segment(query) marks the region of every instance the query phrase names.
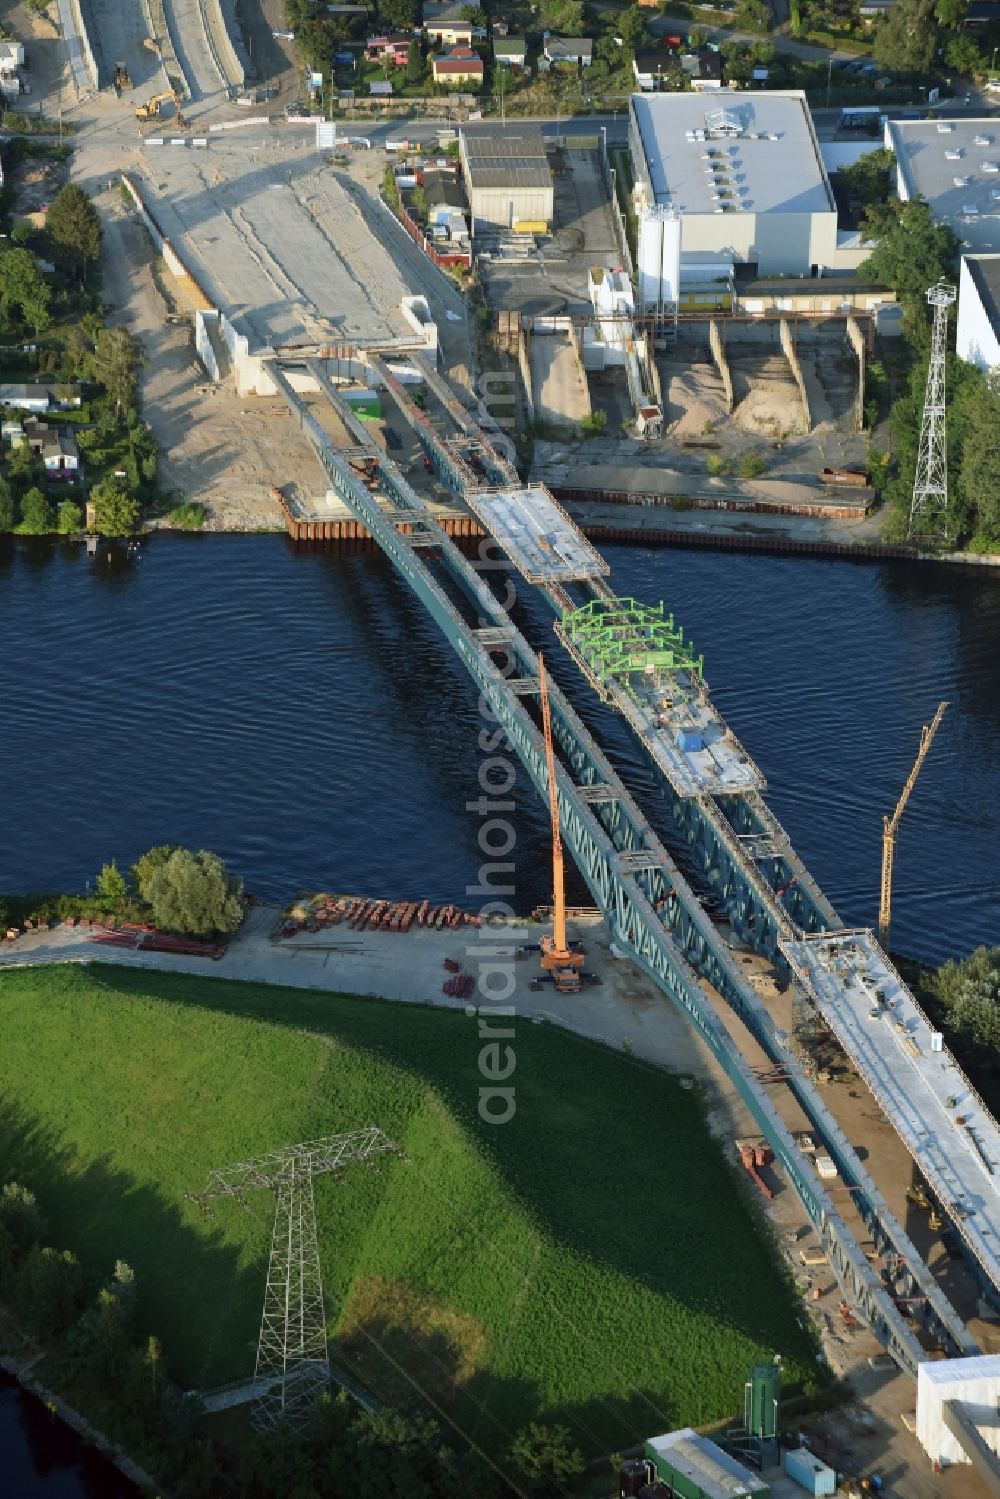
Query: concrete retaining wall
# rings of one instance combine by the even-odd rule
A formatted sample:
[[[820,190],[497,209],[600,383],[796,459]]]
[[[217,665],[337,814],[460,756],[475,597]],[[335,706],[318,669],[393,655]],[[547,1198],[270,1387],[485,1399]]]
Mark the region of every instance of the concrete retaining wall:
[[[209,334],[207,324],[208,318],[218,321],[219,313],[215,310],[198,309],[195,315],[195,340],[197,353],[211,379],[216,383],[220,382],[221,376],[216,355]]]
[[[858,383],[855,404],[855,422],[857,431],[861,431],[864,424],[864,400],[866,357],[865,339],[856,318],[848,317],[846,327],[847,338],[855,353],[858,363]]]
[[[205,310],[214,310],[214,304],[188,269],[162,230],[151,212],[144,202],[137,186],[127,174],[122,173],[120,179],[170,271],[181,284],[196,307]]]
[[[530,334],[522,322],[519,334],[517,350],[518,367],[521,374],[527,420],[533,424],[535,419],[535,410],[533,388],[530,364]]]
[[[190,100],[193,93],[177,58],[173,39],[168,26],[163,0],[141,0],[144,15],[150,35],[158,40],[160,49],[160,61],[169,87],[177,92],[178,96]]]
[[[722,336],[717,320],[711,319],[709,323],[709,340],[712,357],[723,383],[727,413],[732,414],[735,405],[731,372],[728,365]]]
[[[58,7],[60,27],[68,53],[75,84],[79,92],[84,93],[90,88],[99,90],[108,82],[100,48],[94,49],[91,42],[88,21],[80,0],[59,0]]]
[[[237,52],[228,27],[221,0],[199,0],[199,9],[207,43],[214,64],[225,86],[242,89],[245,83],[245,66]]]
[[[803,414],[804,430],[807,434],[812,428],[811,413],[803,373],[798,358],[790,325],[786,318],[782,318],[779,323],[779,336],[782,350],[790,366],[799,393]]]

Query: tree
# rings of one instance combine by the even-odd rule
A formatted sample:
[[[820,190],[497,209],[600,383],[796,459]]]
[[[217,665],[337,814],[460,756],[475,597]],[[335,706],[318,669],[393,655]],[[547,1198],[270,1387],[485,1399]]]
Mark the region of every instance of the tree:
[[[929,981],[932,991],[945,1008],[952,1026],[977,1044],[993,1052],[1000,1050],[1000,948],[989,949],[983,945],[959,963],[952,961],[945,964]]]
[[[0,317],[7,318],[15,307],[22,318],[38,335],[52,323],[50,311],[51,289],[31,252],[23,248],[11,248],[0,253]]]
[[[43,492],[33,485],[22,497],[20,509],[21,519],[19,528],[23,533],[36,535],[49,533],[54,529],[55,521],[53,508]]]
[[[115,911],[120,910],[124,905],[127,894],[126,880],[119,870],[116,862],[113,860],[103,866],[95,881],[95,896],[104,905]]]
[[[60,504],[58,514],[58,531],[64,535],[72,535],[78,533],[83,527],[83,514],[79,505],[71,501],[65,501]]]
[[[394,29],[409,29],[414,25],[417,13],[417,0],[379,0],[379,15],[384,23]]]
[[[891,173],[895,163],[894,153],[889,150],[880,148],[863,154],[854,162],[839,168],[837,172],[838,179],[850,198],[859,202],[864,206],[885,202],[889,194]]]
[[[150,876],[147,882],[147,898],[152,909],[153,919],[158,927],[186,934],[204,936],[235,930],[243,917],[242,882],[230,876],[222,860],[215,853],[177,848]]]
[[[561,1488],[581,1473],[585,1465],[583,1456],[579,1449],[573,1446],[569,1430],[563,1426],[547,1426],[531,1422],[516,1438],[510,1450],[510,1462],[532,1486],[542,1491],[553,1485]]]
[[[971,523],[977,538],[989,543],[1000,544],[1000,375],[994,374],[981,382],[971,400],[967,426],[962,447],[959,485],[961,494],[971,514]]]
[[[583,29],[583,7],[582,0],[542,0],[540,19],[543,27],[555,33],[570,36],[581,36]]]
[[[937,0],[935,7],[935,16],[940,26],[949,30],[958,30],[967,12],[969,0]]]
[[[626,51],[634,55],[639,48],[646,34],[646,17],[644,12],[636,3],[617,16],[616,33],[621,39]]]
[[[425,73],[425,65],[422,50],[418,39],[413,38],[410,45],[405,73],[406,82],[409,86],[421,83]]]
[[[957,73],[976,77],[981,76],[988,71],[987,59],[982,50],[972,37],[964,34],[952,38],[947,42],[944,54],[946,65]]]
[[[105,480],[92,491],[91,497],[94,507],[94,525],[99,534],[107,536],[123,536],[132,534],[135,530],[139,514],[139,503],[120,484],[112,480]]]
[[[17,518],[15,502],[9,484],[6,479],[0,477],[0,533],[8,533],[14,530]]]
[[[125,327],[101,328],[95,332],[89,363],[94,379],[103,386],[115,403],[117,415],[134,404],[137,381],[137,369],[139,354],[137,342]]]
[[[863,243],[873,243],[872,253],[859,265],[858,276],[884,283],[894,289],[902,306],[909,333],[918,336],[928,328],[926,292],[937,281],[952,274],[960,242],[949,226],[935,222],[930,205],[922,199],[912,199],[907,202],[868,206],[861,229]]]
[[[925,73],[931,68],[936,51],[938,34],[935,19],[934,0],[896,0],[887,15],[880,23],[876,32],[873,51],[876,61],[896,72],[909,73]]]
[[[132,872],[140,896],[144,901],[149,901],[149,882],[153,874],[167,862],[178,846],[171,843],[152,847],[132,865]]]
[[[46,230],[55,248],[55,257],[63,263],[80,269],[85,277],[87,262],[96,262],[100,254],[102,239],[102,230],[97,212],[89,198],[76,183],[68,183],[59,191],[49,208],[46,218]]]
[[[19,1267],[15,1279],[13,1299],[20,1315],[40,1338],[48,1339],[60,1336],[72,1325],[80,1313],[84,1293],[82,1268],[72,1252],[35,1245],[28,1253]]]

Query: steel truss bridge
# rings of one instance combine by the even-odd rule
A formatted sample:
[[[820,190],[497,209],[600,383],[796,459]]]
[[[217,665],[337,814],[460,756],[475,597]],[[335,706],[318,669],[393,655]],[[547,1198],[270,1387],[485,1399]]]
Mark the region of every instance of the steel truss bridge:
[[[804,1206],[846,1300],[911,1378],[927,1355],[924,1343],[960,1357],[980,1351],[881,1193],[663,843],[557,685],[549,683],[553,734],[558,747],[557,792],[563,836],[619,948],[625,950],[690,1020],[744,1101]],[[392,460],[382,453],[315,359],[287,365],[310,374],[357,447],[339,448],[294,388],[284,364],[276,360],[268,369],[339,497],[389,558],[451,644],[542,797],[548,789],[542,730],[528,706],[538,695],[538,659],[503,607]],[[737,936],[779,964],[788,966],[778,943],[840,929],[841,924],[756,788],[734,796],[682,795],[664,780],[673,822],[694,868],[723,904]],[[458,496],[485,488],[523,489],[517,475],[429,363],[420,359],[421,373],[458,431],[451,439],[441,435],[378,355],[368,355],[373,372],[389,388],[442,481]],[[764,1084],[701,987],[709,983],[755,1039],[802,1109],[812,1133],[828,1152],[880,1259],[876,1270],[769,1097]],[[541,588],[561,619],[579,605],[560,583]],[[362,456],[378,473],[377,493],[367,487],[350,461]],[[600,575],[587,584],[593,597],[615,598]],[[611,692],[609,699],[628,718],[628,703]]]

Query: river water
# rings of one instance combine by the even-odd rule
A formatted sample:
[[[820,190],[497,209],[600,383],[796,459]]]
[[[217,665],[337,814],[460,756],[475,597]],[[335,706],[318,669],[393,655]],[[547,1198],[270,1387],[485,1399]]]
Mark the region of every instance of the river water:
[[[479,795],[478,707],[464,670],[384,559],[369,550],[346,555],[298,552],[282,537],[161,537],[147,545],[139,562],[88,558],[79,546],[7,542],[0,552],[0,784],[5,790],[0,889],[82,889],[108,857],[124,866],[157,841],[215,848],[261,896],[285,900],[297,890],[319,888],[466,903],[480,865],[479,815],[465,805]],[[916,751],[920,728],[943,697],[951,703],[904,819],[897,846],[893,939],[897,949],[934,963],[999,939],[1000,843],[996,835],[1000,753],[1000,578],[990,572],[620,546],[608,547],[616,590],[651,603],[663,598],[704,655],[715,700],[770,780],[769,801],[845,922],[871,924],[876,919],[882,813],[893,807]],[[88,1470],[74,1437],[0,1379],[0,1454],[19,1497],[117,1494],[106,1474]],[[558,651],[547,608],[521,583],[514,613],[643,803],[656,813],[658,789],[633,741]],[[517,903],[522,910],[548,897],[547,816],[523,776],[515,798]]]
[[[280,899],[314,888],[461,902],[477,878],[479,817],[465,806],[478,792],[477,701],[460,663],[380,554],[296,552],[284,537],[162,537],[150,541],[138,563],[89,559],[78,546],[9,544],[0,554],[0,783],[7,792],[0,889],[83,888],[110,856],[124,866],[157,841],[174,841],[217,849],[259,895]],[[893,940],[899,950],[933,962],[999,938],[1000,844],[996,834],[1000,755],[1000,578],[987,571],[617,546],[607,548],[617,592],[665,602],[702,652],[714,699],[769,779],[768,798],[805,861],[847,923],[876,920],[882,813],[892,809],[937,701],[946,697],[949,708],[903,821],[897,844]],[[521,582],[516,616],[639,796],[655,813],[658,793],[638,748],[565,659],[551,633],[551,613]],[[522,909],[548,897],[547,818],[524,780],[515,794],[517,900]]]

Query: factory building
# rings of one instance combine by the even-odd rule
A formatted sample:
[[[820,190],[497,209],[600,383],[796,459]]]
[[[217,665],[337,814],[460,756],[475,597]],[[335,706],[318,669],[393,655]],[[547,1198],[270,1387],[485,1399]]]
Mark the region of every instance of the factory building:
[[[1000,370],[1000,255],[962,256],[959,285],[956,349],[959,357],[983,371]]]
[[[634,176],[633,198],[638,222],[638,291],[642,309],[679,302],[681,285],[714,287],[753,275],[813,277],[854,271],[868,253],[857,234],[839,231],[837,209],[803,92],[799,91],[761,91],[750,94],[720,91],[710,99],[691,94],[632,94],[629,106],[629,140]]]
[[[485,231],[546,232],[552,223],[554,193],[552,176],[539,127],[516,122],[506,125],[476,124],[463,127],[460,133],[460,156],[471,213],[473,235]]]
[[[931,206],[935,220],[949,225],[960,239],[963,249],[979,255],[1000,252],[1000,121],[990,117],[983,118],[915,121],[888,120],[884,128],[884,143],[896,156],[896,192],[902,202],[922,196]]]

